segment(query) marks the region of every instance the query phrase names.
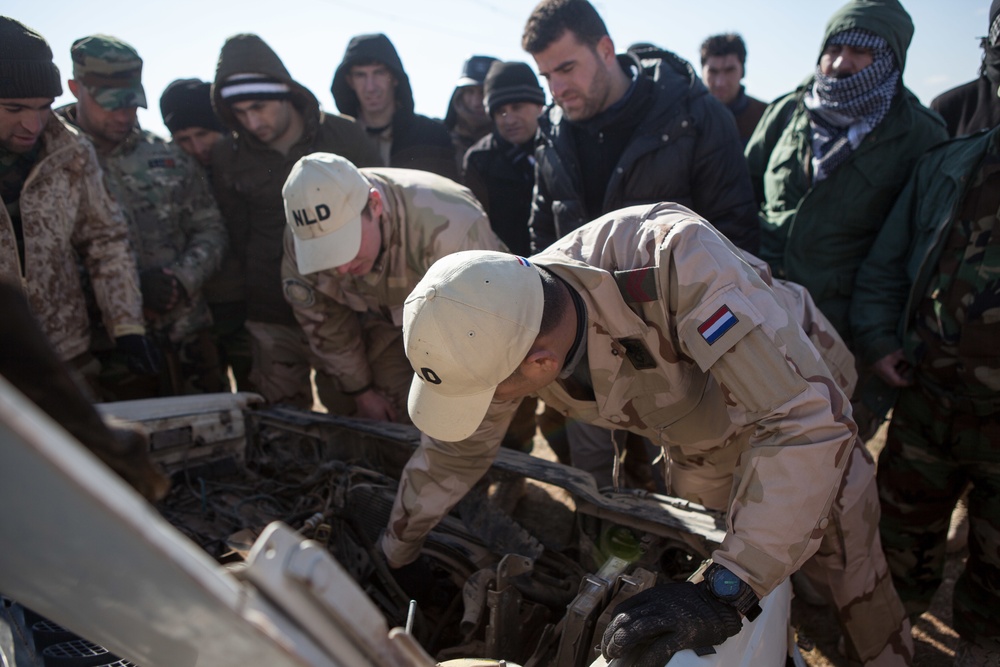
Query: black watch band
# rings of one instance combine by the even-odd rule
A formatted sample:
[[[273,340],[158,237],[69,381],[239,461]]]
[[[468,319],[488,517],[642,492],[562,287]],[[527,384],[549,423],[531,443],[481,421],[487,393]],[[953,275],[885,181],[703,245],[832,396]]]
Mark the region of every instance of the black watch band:
[[[751,587],[726,568],[714,562],[705,571],[703,576],[709,592],[720,601],[732,606],[750,621],[755,620],[762,611],[756,594]]]

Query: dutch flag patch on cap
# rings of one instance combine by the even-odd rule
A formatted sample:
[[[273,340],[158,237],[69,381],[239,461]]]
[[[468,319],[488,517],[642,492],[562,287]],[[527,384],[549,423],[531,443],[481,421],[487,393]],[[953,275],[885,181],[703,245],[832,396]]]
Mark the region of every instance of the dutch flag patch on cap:
[[[727,305],[723,305],[710,317],[698,327],[698,331],[705,341],[710,345],[717,341],[723,334],[734,326],[739,321]]]

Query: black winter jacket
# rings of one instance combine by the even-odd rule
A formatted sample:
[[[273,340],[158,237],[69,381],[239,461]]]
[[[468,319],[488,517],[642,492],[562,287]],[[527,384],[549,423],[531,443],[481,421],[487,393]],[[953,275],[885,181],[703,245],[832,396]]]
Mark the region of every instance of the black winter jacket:
[[[625,70],[640,66],[640,75],[653,81],[653,102],[625,149],[604,194],[602,214],[628,206],[666,201],[678,202],[703,216],[740,248],[756,253],[760,239],[754,196],[738,132],[731,112],[709,94],[689,63],[673,53],[655,48],[617,57]],[[533,249],[536,253],[588,221],[582,188],[583,180],[570,125],[558,105],[551,105],[542,113],[536,159],[536,185],[530,222]]]
[[[531,142],[520,146],[515,146],[501,137],[494,131],[481,139],[466,152],[464,159],[465,182],[482,204],[487,213],[493,230],[514,254],[525,256],[531,254],[530,239],[528,224],[530,214],[534,179],[534,164]]]
[[[441,122],[415,113],[413,95],[409,80],[397,52],[389,39],[384,34],[366,34],[352,38],[334,75],[331,90],[335,102],[340,112],[357,118],[360,111],[360,101],[347,81],[352,66],[376,62],[384,64],[396,78],[395,100],[397,107],[392,118],[392,142],[389,166],[430,171],[454,180],[460,180],[450,131]]]

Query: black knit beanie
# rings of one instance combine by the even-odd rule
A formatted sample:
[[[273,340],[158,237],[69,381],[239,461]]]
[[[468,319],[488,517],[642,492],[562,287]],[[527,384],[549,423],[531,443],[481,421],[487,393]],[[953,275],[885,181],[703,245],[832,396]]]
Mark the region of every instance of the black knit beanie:
[[[55,98],[62,94],[61,77],[58,69],[54,63],[52,51],[44,38],[32,29],[13,19],[5,16],[0,16],[0,99],[33,98]]]
[[[528,102],[545,105],[545,93],[539,84],[536,76],[529,66],[523,62],[507,62],[495,61],[491,66],[486,76],[484,84],[484,105],[488,114],[492,115],[493,111],[506,104],[518,102]]]
[[[224,127],[214,111],[211,102],[211,83],[196,79],[179,79],[172,82],[165,88],[160,100],[160,108],[164,123],[171,133],[194,127],[221,132],[226,132]]]

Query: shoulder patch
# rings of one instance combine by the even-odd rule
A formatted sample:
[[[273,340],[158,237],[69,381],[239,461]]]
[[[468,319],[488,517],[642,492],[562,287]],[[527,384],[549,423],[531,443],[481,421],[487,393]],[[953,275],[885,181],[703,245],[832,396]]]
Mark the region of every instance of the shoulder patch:
[[[651,302],[657,300],[656,267],[645,267],[643,268],[613,272],[614,279],[620,292],[627,303],[636,303]]]
[[[719,309],[698,326],[697,330],[704,340],[710,345],[714,343],[740,321],[733,313],[728,305],[724,304]]]
[[[316,301],[315,293],[312,287],[303,281],[296,278],[287,278],[283,280],[283,290],[286,301],[294,307],[302,307],[307,308],[315,305]]]
[[[678,334],[686,353],[690,355],[702,370],[706,371],[724,354],[748,333],[764,322],[763,316],[748,297],[734,286],[729,285],[710,295],[697,307],[678,323]]]

